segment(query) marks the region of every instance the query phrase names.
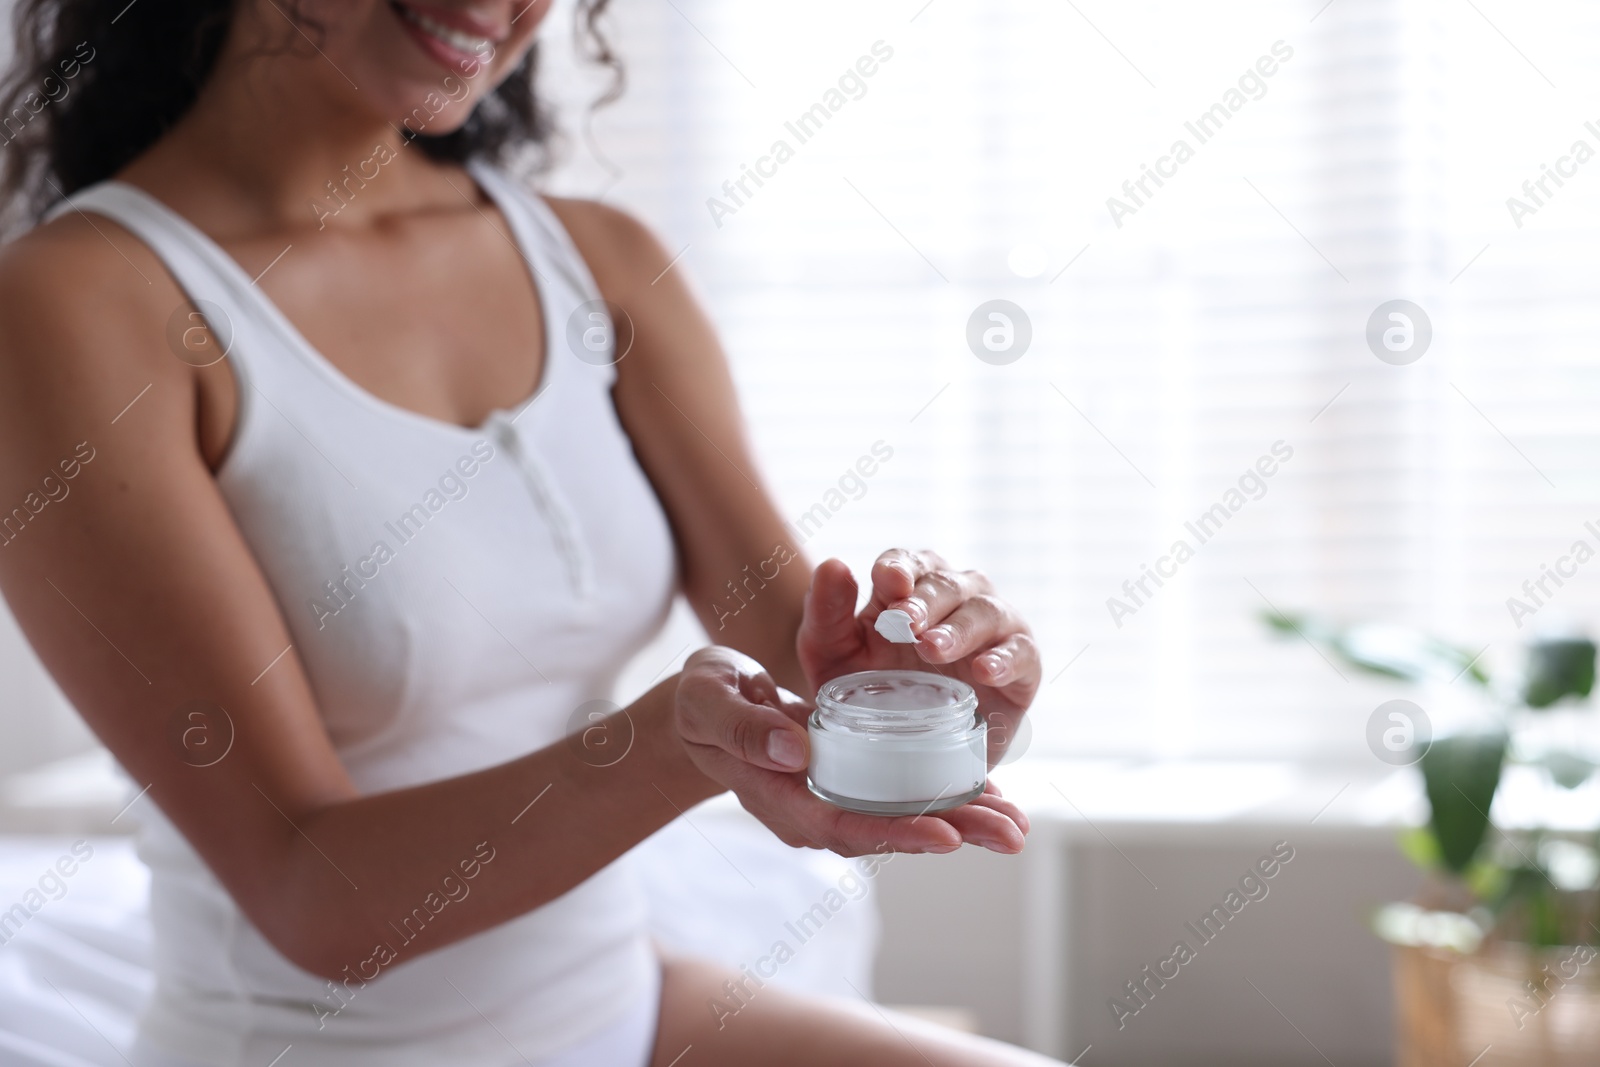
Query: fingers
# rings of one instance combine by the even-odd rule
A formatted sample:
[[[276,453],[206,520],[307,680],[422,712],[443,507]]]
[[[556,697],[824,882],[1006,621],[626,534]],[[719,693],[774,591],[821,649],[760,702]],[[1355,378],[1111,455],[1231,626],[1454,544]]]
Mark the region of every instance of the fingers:
[[[733,790],[744,806],[789,845],[823,848],[848,857],[872,852],[949,853],[970,842],[1008,855],[1020,851],[1027,826],[1026,816],[992,789],[961,808],[935,814],[888,817],[851,812],[825,802],[810,792],[803,772],[780,773],[764,768],[719,744],[688,744],[696,761],[707,773]]]
[[[927,627],[939,622],[973,597],[993,593],[993,587],[987,576],[977,571],[955,571],[938,554],[930,551],[911,553],[901,549],[892,549],[880,556],[873,569],[874,594],[873,601],[877,610],[898,609],[910,615],[913,632],[920,634]]]
[[[985,650],[1017,636],[1027,637],[1027,627],[1015,609],[1005,601],[988,593],[979,593],[963,601],[954,611],[923,631],[917,650],[928,662],[943,663],[965,658]],[[995,654],[1002,660],[1010,658],[1014,664],[1019,648],[1013,643]],[[1003,662],[996,665],[1004,668]]]
[[[980,571],[955,571],[936,553],[892,549],[881,554],[873,568],[874,602],[878,611],[894,608],[906,612],[918,641],[914,647],[924,663],[941,664],[971,659],[972,681],[1002,691],[1008,700],[1026,708],[1037,691],[1041,668],[1039,652],[1024,621],[1012,606],[995,595],[991,581]]]
[[[815,568],[804,605],[802,620],[797,640],[798,646],[809,649],[813,655],[826,659],[842,658],[855,650],[861,641],[855,618],[858,585],[848,566],[838,559],[827,559]]]
[[[881,553],[872,567],[873,601],[878,609],[900,606],[897,602],[912,596],[918,581],[930,573],[950,570],[949,565],[936,553],[929,550],[917,552],[896,548]]]
[[[813,706],[789,690],[779,685],[764,670],[754,674],[742,670],[737,673],[737,684],[740,694],[749,702],[774,708],[796,723],[805,726]]]
[[[1015,804],[1003,798],[996,787],[991,783],[985,793],[970,803],[988,807],[1002,814],[1016,825],[1024,835],[1030,831],[1031,825],[1026,813]]]
[[[744,806],[790,846],[822,848],[846,856],[888,852],[944,854],[958,850],[963,844],[974,844],[1005,854],[1021,852],[1028,827],[1026,815],[992,789],[963,807],[931,815],[884,817],[847,811],[824,802],[809,791],[802,773],[772,773],[716,746],[705,746],[696,753],[696,761],[735,792]]]
[[[1014,804],[1001,797],[991,784],[985,793],[962,807],[933,814],[891,817],[862,814],[835,807],[812,795],[799,776],[789,776],[773,786],[776,795],[785,796],[787,815],[793,826],[816,846],[848,856],[878,851],[949,853],[966,844],[974,844],[1005,854],[1021,852],[1028,827],[1027,816]],[[798,791],[792,796],[785,795],[790,788]]]
[[[964,841],[1004,854],[1015,854],[1022,851],[1025,841],[1024,832],[1012,814],[1014,807],[997,798],[985,795],[961,807],[941,813],[941,817],[959,833]]]
[[[996,688],[1003,688],[1020,682],[1028,686],[1030,697],[1032,688],[1036,686],[1042,668],[1037,645],[1027,633],[1013,633],[975,657],[973,664],[973,676],[983,684]],[[1024,705],[1028,702],[1019,700]]]
[[[926,567],[918,555],[905,549],[895,548],[882,552],[874,563],[871,571],[875,594],[881,595],[886,603],[903,598],[910,593],[917,578],[925,573]]]
[[[935,816],[903,816],[891,817],[867,815],[838,809],[818,800],[828,811],[825,817],[830,824],[824,831],[825,838],[833,842],[826,846],[834,851],[847,850],[842,854],[855,855],[867,851],[880,851],[884,848],[899,852],[924,852],[942,854],[957,851],[963,843],[962,835],[948,820]]]
[[[678,733],[689,744],[716,747],[743,761],[772,771],[793,772],[805,767],[809,759],[809,744],[805,728],[791,716],[799,700],[781,690],[753,660],[725,647],[700,650],[690,657],[679,684],[676,707]]]
[[[744,807],[790,844],[827,849],[848,856],[887,851],[912,853],[956,851],[962,844],[961,834],[944,819],[933,816],[880,817],[845,811],[823,801],[808,790],[803,774],[776,774],[751,765],[713,747],[697,753],[697,760],[711,764],[711,773],[735,791]]]
[[[874,852],[952,852],[969,842],[1007,855],[1021,851],[1029,827],[1026,815],[990,784],[976,800],[948,812],[889,818],[846,811],[812,794],[805,781],[810,748],[805,725],[811,704],[781,687],[756,661],[732,649],[714,646],[691,655],[680,680],[676,708],[678,734],[697,765],[713,779],[732,789],[745,807],[789,845],[824,848],[849,857]],[[1017,612],[993,595],[987,579],[977,572],[952,572],[936,554],[891,550],[873,565],[874,603],[866,614],[905,604],[925,631],[916,647],[924,660],[939,663],[969,658],[972,681],[997,689],[1019,709],[1027,707],[1039,678],[1039,653]],[[859,590],[847,567],[839,560],[827,560],[815,570],[802,624],[801,651],[831,644],[847,653],[862,649],[861,627],[854,613]]]
[[[812,703],[800,697],[791,691],[780,686],[777,690],[778,700],[777,709],[803,729],[808,728],[809,718],[815,707]]]

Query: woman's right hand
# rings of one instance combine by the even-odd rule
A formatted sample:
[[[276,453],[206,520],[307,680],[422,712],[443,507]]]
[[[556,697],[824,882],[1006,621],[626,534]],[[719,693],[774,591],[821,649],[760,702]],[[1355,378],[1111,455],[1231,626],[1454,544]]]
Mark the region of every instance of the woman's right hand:
[[[922,816],[885,817],[848,812],[812,795],[805,780],[810,748],[805,723],[811,709],[803,700],[778,685],[758,662],[729,647],[711,646],[688,657],[676,690],[674,721],[678,735],[699,771],[735,793],[744,807],[790,846],[826,849],[848,857],[881,851],[951,853],[967,842],[1008,854],[1021,852],[1028,827],[1026,816],[990,784],[979,798],[958,808]]]

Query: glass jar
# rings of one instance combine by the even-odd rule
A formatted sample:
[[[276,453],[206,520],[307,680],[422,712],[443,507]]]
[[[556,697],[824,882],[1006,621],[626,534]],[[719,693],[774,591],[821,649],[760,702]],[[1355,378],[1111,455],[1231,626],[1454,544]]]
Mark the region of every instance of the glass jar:
[[[921,814],[946,810],[966,804],[984,791],[987,774],[987,726],[977,714],[977,697],[970,684],[934,673],[908,670],[875,670],[842,676],[821,685],[808,723],[811,752],[808,780],[812,793],[839,807],[868,814],[887,815]]]

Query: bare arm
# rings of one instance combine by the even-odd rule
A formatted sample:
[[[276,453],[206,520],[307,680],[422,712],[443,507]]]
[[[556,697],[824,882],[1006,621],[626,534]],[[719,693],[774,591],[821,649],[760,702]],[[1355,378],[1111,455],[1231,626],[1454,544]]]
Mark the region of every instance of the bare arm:
[[[197,447],[194,373],[165,348],[166,317],[182,298],[151,253],[106,219],[95,224],[118,242],[119,255],[82,219],[65,219],[0,251],[0,507],[29,510],[0,543],[0,588],[40,657],[92,728],[198,851],[262,934],[299,967],[329,977],[370,955],[388,924],[437,891],[440,875],[492,848],[494,860],[477,871],[469,897],[439,913],[414,951],[429,951],[504,922],[572,888],[691,805],[721,790],[696,770],[671,728],[677,678],[662,683],[629,709],[639,738],[628,760],[595,769],[562,744],[477,773],[370,797],[358,795],[328,742],[308,680],[294,650],[261,673],[291,641],[284,620]],[[197,698],[226,708],[238,734],[226,759],[202,769],[185,762],[170,729],[179,707]],[[76,459],[75,477],[67,479],[63,459]],[[35,513],[28,508],[66,490]],[[541,801],[512,821],[547,786]]]
[[[757,470],[724,353],[712,327],[666,250],[645,227],[621,212],[590,202],[554,199],[553,204],[584,253],[605,296],[631,317],[636,334],[632,348],[618,366],[616,405],[678,536],[687,596],[713,641],[751,655],[790,691],[811,698],[819,682],[851,671],[891,667],[950,672],[977,687],[981,712],[989,724],[992,761],[1004,754],[1039,687],[1041,662],[1028,625],[980,571],[957,571],[935,553],[889,549],[874,562],[867,604],[858,611],[859,587],[846,564],[830,559],[815,567],[796,546]],[[917,643],[890,647],[873,630],[877,615],[890,607],[908,612]]]
[[[625,214],[593,202],[551,198],[550,202],[580,248],[605,298],[625,309],[637,332],[631,349],[617,366],[616,406],[640,460],[667,512],[679,548],[685,595],[714,643],[741,650],[762,664],[782,686],[809,698],[809,684],[796,654],[796,639],[813,566],[794,543],[756,466],[722,345],[678,267],[667,270],[672,256],[647,229]]]
[[[635,328],[633,346],[620,363],[614,393],[618,411],[676,531],[687,596],[717,648],[690,660],[706,684],[735,687],[790,718],[746,716],[738,720],[742,734],[729,734],[726,716],[702,716],[695,701],[679,702],[678,728],[698,766],[737,793],[744,806],[789,844],[825,847],[848,855],[883,841],[904,850],[950,851],[969,841],[1003,852],[1020,851],[1027,824],[1026,815],[992,791],[966,807],[933,818],[885,819],[844,812],[809,794],[803,769],[808,757],[804,709],[772,691],[771,680],[808,699],[816,681],[855,669],[947,663],[981,688],[991,726],[1019,719],[1036,686],[1037,657],[1029,636],[1003,603],[988,596],[987,580],[974,573],[952,576],[941,559],[891,550],[874,565],[874,594],[864,614],[856,614],[857,586],[847,567],[835,559],[816,569],[800,554],[757,472],[726,360],[714,330],[664,248],[646,228],[622,213],[592,202],[557,200],[551,202],[579,246],[607,300],[623,308]],[[870,629],[877,612],[890,605],[911,609],[919,632],[941,622],[952,639],[938,648],[933,639],[892,649]],[[726,610],[733,597],[748,598],[735,615]],[[771,747],[775,735],[791,733],[786,746]],[[762,666],[770,680],[750,680]],[[728,648],[757,661],[743,664]]]

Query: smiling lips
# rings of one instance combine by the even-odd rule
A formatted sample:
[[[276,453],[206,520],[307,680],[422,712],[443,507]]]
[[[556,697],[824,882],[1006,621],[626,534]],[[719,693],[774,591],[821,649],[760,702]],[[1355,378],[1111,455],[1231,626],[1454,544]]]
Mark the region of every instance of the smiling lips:
[[[461,69],[464,63],[475,64],[489,58],[497,39],[503,39],[504,34],[496,33],[479,19],[464,12],[448,11],[437,7],[420,8],[392,0],[390,6],[400,18],[403,26],[433,58],[451,69]]]

